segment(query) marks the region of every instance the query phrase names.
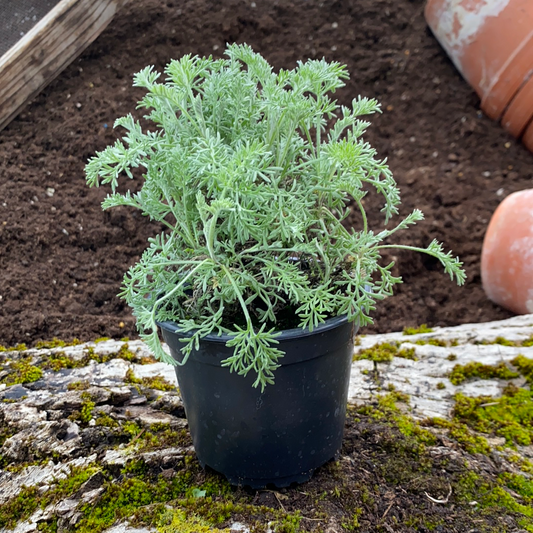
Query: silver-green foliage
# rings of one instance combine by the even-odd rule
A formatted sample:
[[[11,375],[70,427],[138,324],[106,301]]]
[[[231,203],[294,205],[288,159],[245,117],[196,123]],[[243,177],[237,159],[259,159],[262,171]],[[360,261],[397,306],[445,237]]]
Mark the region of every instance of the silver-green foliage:
[[[246,45],[228,45],[225,60],[186,56],[167,65],[165,83],[157,82],[161,75],[149,67],[136,74],[134,85],[147,90],[138,107],[151,109],[148,117],[156,126],[147,132],[129,115],[116,121],[128,134],[87,162],[86,172],[89,185],[110,184],[113,191],[103,202],[103,209],[120,205],[134,206],[166,229],[151,241],[139,262],[125,274],[122,295],[133,309],[140,334],[161,361],[175,362],[161,349],[155,321],[173,320],[189,337],[183,340],[184,361],[206,334],[233,333],[234,353],[224,364],[240,374],[256,372],[255,386],[273,383],[273,373],[284,353],[276,347],[276,311],[289,305],[296,309],[300,327],[314,328],[328,317],[345,314],[362,325],[371,322],[369,315],[376,302],[392,294],[393,285],[402,281],[391,274],[392,264],[380,266],[380,250],[393,246],[382,242],[392,234],[424,218],[416,209],[393,229],[375,232],[368,229],[363,199],[370,187],[383,196],[385,221],[397,213],[400,193],[387,165],[361,137],[369,123],[358,118],[380,110],[374,99],[356,98],[350,107],[340,106],[327,95],[343,86],[348,74],[344,66],[322,60],[300,63],[294,70],[274,72],[266,60]],[[426,249],[396,246],[425,252],[439,259],[447,273],[461,285],[465,280],[462,264],[435,241]],[[123,194],[115,192],[121,173],[133,178],[132,169],[142,166],[144,182],[141,192]],[[361,228],[347,230],[341,223],[348,215],[347,203],[351,198],[362,216]],[[239,309],[240,325],[232,324],[227,309]]]

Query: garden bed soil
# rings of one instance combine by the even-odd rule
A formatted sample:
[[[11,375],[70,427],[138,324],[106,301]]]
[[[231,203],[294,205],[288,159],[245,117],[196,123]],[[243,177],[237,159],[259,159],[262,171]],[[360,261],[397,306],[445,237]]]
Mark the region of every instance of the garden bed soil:
[[[424,323],[434,327],[507,318],[511,314],[489,302],[481,290],[480,257],[483,236],[492,213],[504,196],[532,185],[533,156],[479,111],[479,102],[425,26],[422,0],[352,0],[320,2],[315,0],[242,1],[238,0],[139,0],[128,4],[100,37],[16,118],[0,135],[0,343],[7,346],[53,338],[135,337],[134,319],[117,295],[124,271],[140,257],[148,238],[161,229],[147,223],[139,212],[122,208],[103,213],[99,205],[108,192],[104,189],[90,189],[85,185],[84,166],[88,158],[114,141],[113,121],[134,110],[142,91],[131,87],[133,74],[149,63],[161,70],[169,59],[188,53],[221,56],[226,42],[247,42],[277,68],[293,68],[299,59],[324,57],[347,64],[352,78],[337,96],[346,105],[359,94],[380,99],[384,113],[375,117],[366,137],[387,160],[402,190],[404,215],[417,206],[425,213],[427,219],[402,237],[405,244],[426,246],[436,237],[464,261],[468,277],[465,289],[456,288],[433,259],[407,252],[389,254],[384,260],[396,259],[395,273],[401,273],[405,283],[374,312],[375,324],[362,332],[384,332]],[[377,212],[369,215],[371,225],[379,230],[383,217]],[[367,208],[378,207],[376,199],[367,199]]]

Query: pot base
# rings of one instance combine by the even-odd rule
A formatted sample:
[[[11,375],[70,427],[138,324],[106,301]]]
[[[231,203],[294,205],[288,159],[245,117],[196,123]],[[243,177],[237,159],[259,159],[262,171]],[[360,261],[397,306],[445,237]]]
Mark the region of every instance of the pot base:
[[[283,477],[275,477],[263,479],[251,478],[243,478],[224,474],[199,461],[203,469],[207,468],[225,477],[231,485],[241,487],[248,487],[254,490],[264,489],[269,486],[280,489],[288,487],[294,484],[299,484],[307,482],[313,475],[316,469],[308,470],[308,471]],[[333,456],[330,460],[334,459]]]

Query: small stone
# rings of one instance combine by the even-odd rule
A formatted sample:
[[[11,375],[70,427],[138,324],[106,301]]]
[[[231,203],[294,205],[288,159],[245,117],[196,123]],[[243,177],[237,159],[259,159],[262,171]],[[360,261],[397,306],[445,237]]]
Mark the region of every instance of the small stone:
[[[88,503],[93,501],[96,500],[99,495],[104,491],[104,487],[101,487],[87,492],[83,494],[82,499],[85,503]]]
[[[132,392],[130,388],[126,386],[121,387],[112,387],[107,390],[111,393],[110,402],[114,405],[121,405],[130,400],[132,396]]]
[[[107,465],[113,465],[124,466],[130,458],[132,452],[127,452],[120,450],[114,450],[106,450],[104,457],[102,459],[102,464]]]
[[[55,507],[55,511],[59,516],[64,515],[76,509],[77,506],[80,500],[66,499],[58,503]]]
[[[10,400],[18,400],[24,397],[28,397],[29,390],[24,387],[22,384],[17,384],[10,387],[6,388],[2,395],[3,399]],[[9,375],[6,371],[4,375]],[[5,376],[0,376],[3,377]]]
[[[173,415],[178,418],[185,418],[185,412],[184,408],[183,403],[180,397],[176,395],[165,394],[153,403],[152,406],[155,409],[160,410]]]
[[[85,400],[81,397],[84,391],[69,391],[64,393],[59,394],[57,399],[51,406],[50,404],[50,409],[55,410],[65,410],[70,411],[82,409],[81,408]]]
[[[79,437],[80,429],[77,423],[69,421],[65,421],[67,422],[67,428],[63,440],[66,441]]]
[[[0,405],[0,411],[2,411],[5,424],[19,429],[30,428],[41,422],[46,420],[47,416],[45,411],[40,411],[36,408],[22,404],[15,403],[11,404]]]
[[[140,395],[136,397],[131,399],[128,403],[128,405],[134,406],[137,405],[142,405],[147,403],[147,397],[143,395]]]
[[[77,493],[77,496],[82,495],[89,492],[93,492],[98,489],[102,487],[106,480],[104,474],[100,471],[92,475],[80,488]]]

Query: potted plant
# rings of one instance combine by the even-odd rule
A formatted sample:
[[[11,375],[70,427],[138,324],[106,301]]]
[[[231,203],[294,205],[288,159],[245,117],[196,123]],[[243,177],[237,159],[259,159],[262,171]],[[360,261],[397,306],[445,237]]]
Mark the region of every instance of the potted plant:
[[[140,335],[159,359],[174,364],[198,460],[226,475],[231,482],[258,487],[271,483],[281,486],[308,479],[316,468],[335,456],[341,446],[354,337],[357,327],[368,323],[376,302],[392,294],[392,287],[402,280],[391,273],[392,264],[380,266],[380,251],[394,246],[384,240],[424,217],[417,209],[393,228],[374,232],[368,227],[363,198],[371,188],[383,196],[385,222],[395,215],[400,201],[399,190],[388,167],[360,137],[369,124],[358,117],[379,111],[376,100],[358,97],[350,107],[340,107],[328,94],[343,86],[348,74],[344,65],[322,61],[299,62],[295,70],[274,72],[266,60],[246,45],[228,45],[225,60],[186,56],[167,65],[165,83],[157,82],[160,75],[149,66],[134,77],[134,85],[147,90],[138,107],[151,109],[146,118],[154,125],[144,131],[131,115],[115,121],[127,131],[127,135],[89,161],[86,168],[88,185],[110,184],[113,192],[103,201],[103,209],[121,205],[133,206],[164,227],[162,233],[153,238],[138,263],[125,274],[122,296],[133,309]],[[399,245],[395,247],[422,251],[440,259],[445,271],[461,285],[465,280],[462,264],[435,241],[426,249]],[[117,193],[118,179],[122,175],[145,180],[139,193]],[[361,215],[361,227],[345,228],[350,202]],[[172,355],[163,351],[158,334],[158,324]]]

